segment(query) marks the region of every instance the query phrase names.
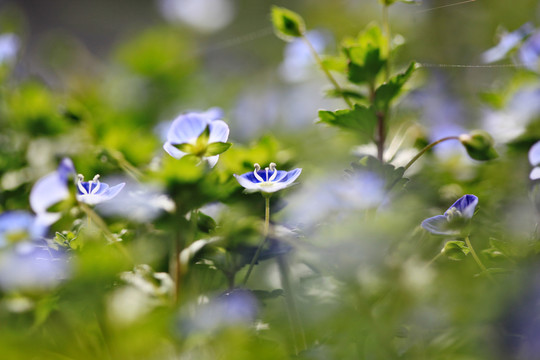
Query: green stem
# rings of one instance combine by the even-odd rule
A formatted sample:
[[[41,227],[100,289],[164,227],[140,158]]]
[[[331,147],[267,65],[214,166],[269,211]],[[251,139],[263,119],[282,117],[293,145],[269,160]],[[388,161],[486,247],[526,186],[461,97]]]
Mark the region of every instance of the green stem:
[[[390,63],[391,41],[391,37],[389,21],[388,10],[388,5],[384,4],[382,8],[382,16],[383,28],[385,35],[387,39],[387,45],[386,52],[387,60],[385,64],[385,77],[386,81],[388,81],[390,77]]]
[[[265,198],[265,220],[263,234],[263,238],[260,243],[252,259],[247,272],[245,276],[243,282],[244,287],[247,282],[255,264],[256,263],[265,244],[268,236],[269,229],[270,207],[270,196],[271,195],[267,194],[262,196],[266,197]]]
[[[495,282],[494,278],[491,275],[487,270],[487,269],[481,261],[479,257],[477,255],[469,239],[469,235],[465,237],[465,242],[470,251],[470,252],[474,259],[477,264],[486,275],[491,281]]]
[[[353,104],[347,95],[343,91],[341,87],[330,72],[326,67],[322,61],[320,57],[311,43],[307,37],[303,33],[301,39],[306,43],[313,57],[330,82],[331,82],[335,89],[339,92],[346,103],[350,108],[353,108]]]
[[[103,233],[108,242],[114,244],[119,250],[130,262],[130,263],[135,264],[133,259],[127,250],[123,245],[113,234],[109,229],[107,225],[103,219],[90,207],[86,204],[81,202],[79,204],[80,209],[86,214],[88,221],[89,226],[93,222]]]
[[[443,252],[440,252],[435,256],[426,264],[424,268],[428,268],[429,267],[439,258],[443,255]]]
[[[289,270],[284,255],[280,255],[277,259],[282,286],[286,303],[287,312],[291,327],[296,354],[297,356],[300,351],[307,349],[307,345],[304,331],[302,326],[300,317],[293,294],[289,278]],[[299,335],[301,343],[298,345],[298,335]]]
[[[459,136],[449,136],[436,141],[428,145],[421,150],[420,151],[417,155],[410,160],[405,167],[405,171],[406,170],[412,166],[422,155],[435,146],[445,141],[452,140],[459,140]]]

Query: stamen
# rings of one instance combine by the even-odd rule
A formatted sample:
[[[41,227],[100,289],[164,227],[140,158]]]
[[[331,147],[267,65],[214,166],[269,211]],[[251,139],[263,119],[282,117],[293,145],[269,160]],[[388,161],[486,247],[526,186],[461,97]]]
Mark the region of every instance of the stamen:
[[[78,188],[81,193],[87,195],[88,193],[82,184],[82,183],[84,180],[84,176],[82,174],[78,174],[78,178],[77,185]]]
[[[269,167],[270,169],[273,173],[270,178],[269,180],[270,182],[274,180],[275,179],[277,175],[276,164],[272,162],[273,163],[270,163]]]
[[[267,166],[265,169],[266,178],[266,182],[268,182],[268,173],[269,169]]]
[[[264,181],[261,176],[258,175],[258,170],[259,172],[261,168],[259,164],[257,163],[255,163],[254,165],[255,171],[254,169],[254,174],[255,178],[261,182],[265,182]]]

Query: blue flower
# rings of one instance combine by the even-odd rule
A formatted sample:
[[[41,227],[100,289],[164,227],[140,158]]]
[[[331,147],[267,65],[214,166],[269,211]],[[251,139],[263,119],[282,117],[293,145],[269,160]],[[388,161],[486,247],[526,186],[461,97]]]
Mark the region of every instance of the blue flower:
[[[38,222],[35,216],[25,211],[9,211],[4,213],[0,214],[0,248],[4,247],[10,244],[15,244],[28,243],[34,240],[37,240],[44,236],[48,228]]]
[[[537,141],[530,149],[528,155],[529,161],[533,168],[529,176],[531,180],[536,180],[540,179],[540,141]]]
[[[526,23],[516,30],[512,32],[503,34],[500,39],[499,43],[494,47],[489,49],[482,54],[482,58],[484,63],[492,63],[500,60],[504,58],[509,52],[515,48],[529,35],[534,31],[534,26],[530,23]]]
[[[229,127],[224,121],[215,119],[215,110],[214,112],[198,113],[193,112],[179,115],[173,122],[167,134],[167,140],[163,147],[166,152],[174,158],[179,159],[187,155],[194,155],[207,161],[211,168],[217,163],[220,153],[224,152],[231,144],[226,143],[229,135]]]
[[[70,176],[75,174],[75,170],[72,161],[68,158],[64,158],[59,165],[57,170],[39,179],[34,185],[30,193],[29,201],[32,209],[36,214],[39,222],[45,225],[50,225],[58,221],[61,216],[58,212],[55,213],[47,211],[50,207],[60,202],[69,198],[70,194],[68,186],[68,181]]]
[[[522,46],[519,51],[519,57],[523,65],[529,69],[533,71],[538,71],[539,69],[540,43],[540,31],[537,31],[527,39],[527,40]]]
[[[7,291],[36,291],[47,290],[57,285],[62,280],[67,278],[69,268],[65,253],[54,250],[46,246],[39,246],[35,244],[34,245],[16,248],[0,253],[0,288]]]
[[[280,170],[276,170],[276,163],[271,163],[265,170],[261,170],[260,164],[254,164],[255,170],[251,172],[241,175],[234,174],[236,179],[246,190],[246,192],[255,192],[260,191],[264,193],[273,193],[291,186],[301,173],[302,169],[298,168],[288,172]]]
[[[0,34],[0,64],[13,62],[15,58],[20,47],[20,43],[19,38],[14,34],[10,33]]]
[[[474,214],[479,199],[474,195],[467,194],[459,199],[442,215],[438,215],[424,220],[421,225],[425,229],[433,234],[444,235],[459,235],[466,224],[467,224]]]
[[[76,196],[77,200],[81,202],[85,203],[89,205],[95,205],[111,199],[118,195],[118,194],[122,189],[125,185],[125,183],[121,183],[112,187],[105,183],[99,182],[99,175],[97,175],[90,181],[84,182],[84,176],[79,174],[77,184],[78,192]]]

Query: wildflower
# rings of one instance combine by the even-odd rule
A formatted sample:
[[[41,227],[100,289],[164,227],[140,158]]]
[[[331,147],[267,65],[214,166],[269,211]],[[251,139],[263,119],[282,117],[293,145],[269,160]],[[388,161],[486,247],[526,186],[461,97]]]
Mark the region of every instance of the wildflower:
[[[246,190],[246,192],[255,192],[260,191],[264,193],[273,193],[291,186],[301,173],[302,169],[298,168],[291,171],[276,170],[276,164],[272,163],[262,171],[260,165],[256,163],[254,165],[255,171],[241,175],[233,174],[237,180]]]
[[[500,38],[499,42],[496,46],[489,49],[482,54],[482,59],[484,63],[492,63],[500,60],[507,56],[509,52],[516,48],[524,39],[534,31],[534,26],[530,23],[526,23],[516,30],[512,32],[508,32],[503,34]]]
[[[75,171],[72,161],[68,158],[64,158],[59,165],[57,170],[39,179],[34,185],[30,193],[29,201],[32,209],[37,215],[38,221],[44,225],[50,225],[58,221],[61,216],[60,212],[50,212],[49,208],[58,203],[69,198],[70,194],[68,187],[68,182],[69,178]]]
[[[528,155],[529,160],[530,164],[534,167],[529,176],[531,180],[536,180],[540,179],[540,141],[537,141],[530,149]]]
[[[167,140],[163,147],[166,152],[174,158],[179,159],[187,155],[193,155],[207,161],[211,168],[217,163],[220,154],[227,150],[232,145],[226,142],[229,135],[229,130],[228,126],[224,121],[214,119],[204,113],[187,113],[179,116],[174,120],[167,134]]]
[[[0,248],[12,244],[28,243],[34,240],[36,240],[44,236],[47,228],[37,222],[35,216],[25,211],[10,211],[0,214]]]
[[[540,44],[540,31],[537,31],[529,37],[521,47],[519,50],[519,57],[523,65],[530,70],[535,71],[539,70]]]
[[[112,187],[105,183],[100,182],[99,179],[100,175],[96,175],[91,181],[85,182],[83,175],[79,174],[77,184],[78,192],[76,196],[77,200],[81,202],[85,203],[89,205],[95,205],[111,199],[118,195],[118,194],[122,189],[125,185],[125,183],[121,183]]]
[[[479,199],[474,195],[465,195],[459,199],[449,208],[445,211],[444,215],[438,215],[424,220],[421,224],[423,228],[432,233],[440,235],[459,235],[464,227],[473,216]]]

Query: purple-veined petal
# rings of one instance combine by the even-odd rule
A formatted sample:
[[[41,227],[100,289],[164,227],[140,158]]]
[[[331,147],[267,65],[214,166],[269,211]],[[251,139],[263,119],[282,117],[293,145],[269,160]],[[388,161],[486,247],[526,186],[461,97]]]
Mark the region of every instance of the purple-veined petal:
[[[164,143],[163,148],[168,154],[177,159],[181,159],[184,156],[188,154],[182,151],[178,149],[169,142],[165,142],[167,143]]]
[[[529,176],[530,180],[536,180],[540,179],[540,167],[536,167],[532,169]]]
[[[209,125],[210,129],[209,128],[210,132],[208,143],[221,142],[227,142],[227,141],[229,134],[229,128],[227,124],[223,121],[221,120],[214,120],[216,121],[212,121]]]
[[[277,170],[277,174],[273,181],[275,182],[279,182],[286,178],[289,173],[287,171]],[[270,176],[274,175],[273,174],[273,173],[269,175]]]
[[[459,234],[459,230],[449,228],[449,223],[447,217],[443,215],[436,215],[438,216],[431,217],[424,220],[421,224],[422,227],[428,231],[434,234],[443,235],[452,235]]]
[[[251,178],[254,178],[252,173],[247,173],[242,175],[238,175],[234,174],[234,176],[237,180],[241,186],[249,190],[259,190],[260,188],[258,184],[251,180]]]
[[[540,141],[538,141],[531,147],[528,153],[528,155],[529,161],[532,166],[535,166],[540,165]]]
[[[102,183],[100,184],[107,190],[93,194],[77,194],[77,200],[81,202],[85,203],[89,205],[96,205],[105,201],[111,200],[113,198],[118,195],[118,193],[122,190],[126,183],[121,183],[109,188],[108,184]]]
[[[519,56],[522,63],[528,68],[533,71],[538,71],[538,64],[540,52],[540,32],[537,31],[527,39],[521,47],[519,51]]]
[[[167,141],[173,144],[190,143],[196,142],[196,140],[210,123],[209,119],[203,115],[196,113],[189,113],[187,114],[182,114],[174,120],[167,135]]]
[[[463,196],[454,203],[444,214],[447,215],[449,211],[453,208],[455,208],[462,214],[463,218],[468,219],[472,218],[474,214],[475,209],[478,203],[478,198],[474,195],[467,194]]]
[[[288,172],[285,177],[280,180],[280,183],[283,184],[287,185],[291,184],[298,178],[301,173],[302,169],[300,168],[298,168]]]

